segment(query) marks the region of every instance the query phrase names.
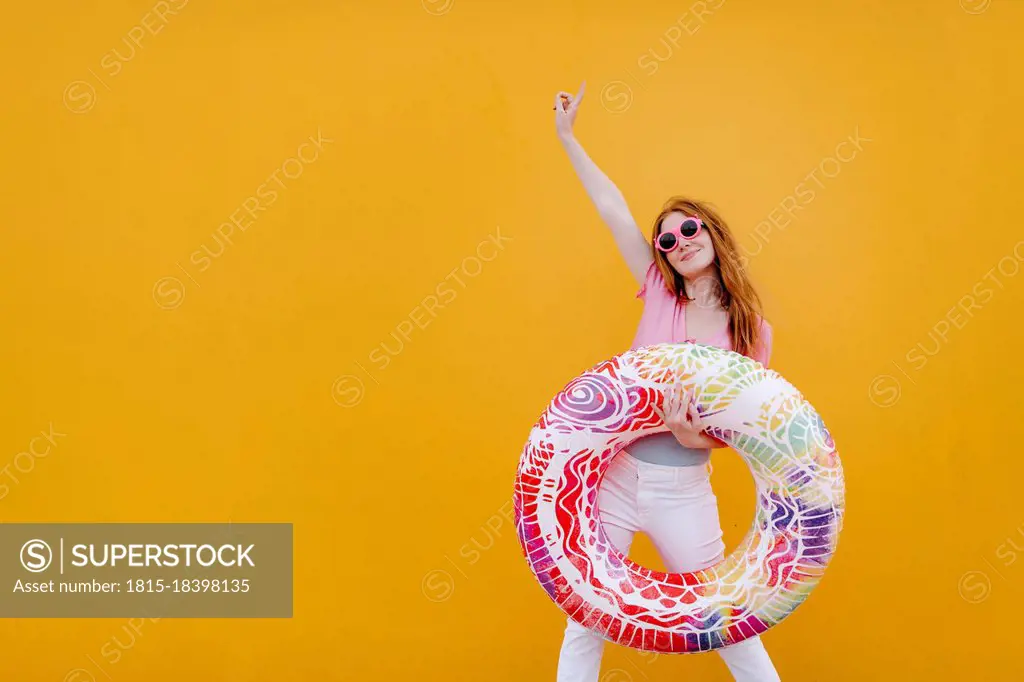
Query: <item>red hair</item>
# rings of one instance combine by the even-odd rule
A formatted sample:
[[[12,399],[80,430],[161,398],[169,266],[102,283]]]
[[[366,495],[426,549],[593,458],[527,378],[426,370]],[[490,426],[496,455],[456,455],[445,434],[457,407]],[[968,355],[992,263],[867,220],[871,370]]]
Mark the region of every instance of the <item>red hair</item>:
[[[700,218],[708,230],[715,252],[714,267],[720,289],[721,304],[728,311],[729,329],[734,349],[738,353],[750,357],[759,343],[762,315],[761,301],[748,276],[742,263],[736,241],[729,227],[717,212],[706,203],[680,196],[674,196],[665,203],[653,224],[652,245],[658,237],[662,221],[672,212],[680,212],[688,216]],[[670,290],[677,296],[686,296],[683,277],[671,266],[663,253],[655,248],[653,252],[656,264]]]

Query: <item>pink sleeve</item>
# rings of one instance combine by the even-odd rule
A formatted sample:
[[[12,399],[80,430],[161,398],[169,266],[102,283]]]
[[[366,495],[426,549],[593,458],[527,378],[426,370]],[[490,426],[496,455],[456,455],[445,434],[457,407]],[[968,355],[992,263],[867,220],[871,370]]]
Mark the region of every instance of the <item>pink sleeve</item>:
[[[764,367],[768,368],[772,350],[772,346],[773,334],[771,325],[766,321],[762,319],[761,323],[760,336],[756,350],[752,358],[761,363]]]
[[[664,279],[655,261],[652,261],[647,271],[644,282],[635,297],[645,301],[648,290],[652,288],[657,289],[664,286]]]

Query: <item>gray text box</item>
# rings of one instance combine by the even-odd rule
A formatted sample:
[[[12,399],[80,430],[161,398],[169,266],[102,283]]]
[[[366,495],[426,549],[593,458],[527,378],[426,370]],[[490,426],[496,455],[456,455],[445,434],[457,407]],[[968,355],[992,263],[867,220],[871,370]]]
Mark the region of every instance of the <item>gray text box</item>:
[[[0,524],[0,618],[149,617],[292,618],[293,596],[293,524],[228,524]]]

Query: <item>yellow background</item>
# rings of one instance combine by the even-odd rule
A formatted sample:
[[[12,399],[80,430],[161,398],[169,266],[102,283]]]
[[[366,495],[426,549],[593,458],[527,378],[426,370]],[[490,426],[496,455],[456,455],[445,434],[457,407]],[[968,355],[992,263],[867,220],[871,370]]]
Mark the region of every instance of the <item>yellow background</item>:
[[[0,522],[286,521],[295,523],[295,617],[290,620],[160,620],[130,639],[126,620],[3,620],[0,678],[20,681],[103,680],[553,680],[564,619],[530,575],[507,519],[515,464],[530,427],[551,396],[580,371],[629,347],[641,310],[632,281],[554,138],[553,93],[589,82],[577,128],[582,144],[622,188],[645,231],[666,196],[685,192],[716,203],[748,250],[758,248],[755,227],[851,134],[870,138],[784,230],[774,229],[750,264],[776,333],[773,365],[815,404],[838,442],[846,470],[848,514],[837,557],[811,600],[764,638],[784,680],[1010,679],[1018,675],[1024,562],[1006,543],[1024,548],[1020,400],[1024,275],[997,275],[990,294],[919,369],[907,359],[949,313],[1021,241],[1024,2],[1009,0],[727,1],[699,20],[685,3],[392,1],[191,2],[144,35],[130,60],[110,62],[154,7],[149,1],[21,3],[4,20],[3,233],[0,249],[4,393],[0,466],[9,465],[49,423],[64,437],[13,484],[0,501]],[[257,220],[202,271],[189,259],[318,130],[331,140]],[[652,657],[609,646],[605,682],[728,679],[718,656]],[[716,454],[715,484],[730,549],[752,518],[752,483],[737,456]],[[447,280],[451,292],[382,369],[381,348],[421,302],[500,228],[504,247],[478,271]],[[184,297],[168,308],[167,289],[169,276],[179,278]],[[650,544],[639,542],[638,560],[659,564]],[[129,645],[110,661],[112,639]]]

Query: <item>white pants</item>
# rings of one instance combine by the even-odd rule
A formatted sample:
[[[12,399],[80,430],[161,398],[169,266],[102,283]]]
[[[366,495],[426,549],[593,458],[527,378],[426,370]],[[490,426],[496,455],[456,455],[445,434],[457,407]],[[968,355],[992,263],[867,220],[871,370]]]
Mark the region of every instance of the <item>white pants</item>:
[[[650,537],[669,572],[688,572],[702,569],[722,560],[724,551],[716,498],[712,491],[709,466],[667,466],[641,462],[623,450],[612,462],[600,488],[598,501],[601,519],[610,541],[624,554],[628,554],[635,532],[642,531]],[[565,632],[558,665],[557,682],[598,682],[604,638],[569,619]],[[717,650],[737,682],[776,682],[780,679],[760,639],[755,636],[737,644]]]

